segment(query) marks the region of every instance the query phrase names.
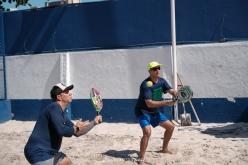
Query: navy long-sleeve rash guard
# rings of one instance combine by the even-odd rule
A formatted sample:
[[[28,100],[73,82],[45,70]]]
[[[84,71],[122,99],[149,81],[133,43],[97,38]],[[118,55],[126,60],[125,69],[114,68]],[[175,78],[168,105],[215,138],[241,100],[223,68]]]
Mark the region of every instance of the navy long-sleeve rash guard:
[[[61,146],[63,136],[67,137],[71,137],[74,133],[73,123],[71,122],[67,116],[66,111],[63,111],[61,107],[57,102],[54,102],[50,104],[41,112],[30,137],[26,145],[24,150],[27,160],[31,163],[47,160],[53,157],[59,150]]]

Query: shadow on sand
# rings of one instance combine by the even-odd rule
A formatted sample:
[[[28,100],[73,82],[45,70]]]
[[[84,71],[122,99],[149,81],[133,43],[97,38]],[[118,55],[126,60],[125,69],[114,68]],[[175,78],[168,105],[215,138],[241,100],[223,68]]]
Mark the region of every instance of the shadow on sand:
[[[233,123],[233,124],[216,127],[209,128],[205,129],[207,130],[201,131],[202,133],[212,135],[216,137],[217,138],[247,138],[248,136],[248,123]]]
[[[132,160],[137,158],[138,156],[138,154],[139,152],[135,150],[119,150],[121,151],[113,150],[109,150],[104,153],[101,153],[104,155],[113,157],[117,158],[128,159]]]

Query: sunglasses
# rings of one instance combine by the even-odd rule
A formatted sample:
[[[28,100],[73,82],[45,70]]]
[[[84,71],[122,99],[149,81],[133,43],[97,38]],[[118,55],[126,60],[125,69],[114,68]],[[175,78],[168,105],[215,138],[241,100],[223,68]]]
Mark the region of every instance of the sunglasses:
[[[160,66],[158,67],[151,68],[152,71],[155,71],[160,70]]]

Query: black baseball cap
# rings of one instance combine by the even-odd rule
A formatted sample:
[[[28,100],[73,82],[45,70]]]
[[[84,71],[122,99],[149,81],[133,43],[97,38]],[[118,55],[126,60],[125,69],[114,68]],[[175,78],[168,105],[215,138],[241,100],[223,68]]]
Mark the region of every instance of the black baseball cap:
[[[57,95],[61,94],[63,92],[67,91],[72,90],[74,86],[72,85],[67,86],[61,83],[57,83],[59,84],[55,84],[51,90],[50,93],[51,98],[55,101],[57,100]]]

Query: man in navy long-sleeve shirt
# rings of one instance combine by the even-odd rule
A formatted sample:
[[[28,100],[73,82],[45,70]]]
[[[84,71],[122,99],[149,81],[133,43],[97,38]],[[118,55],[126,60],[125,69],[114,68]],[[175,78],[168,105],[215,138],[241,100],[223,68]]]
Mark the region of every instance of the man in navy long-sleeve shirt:
[[[72,100],[72,93],[69,91],[73,89],[73,84],[67,87],[61,83],[57,83],[51,90],[50,93],[53,103],[49,104],[41,113],[36,123],[32,133],[25,147],[24,151],[26,159],[33,165],[68,165],[72,164],[71,160],[63,153],[59,151],[62,141],[62,137],[70,137],[73,135],[78,136],[82,135],[86,133],[90,130],[97,124],[102,122],[102,116],[96,116],[94,120],[90,122],[84,122],[78,121],[75,125],[71,122],[67,116],[66,111],[65,111],[67,107]]]

